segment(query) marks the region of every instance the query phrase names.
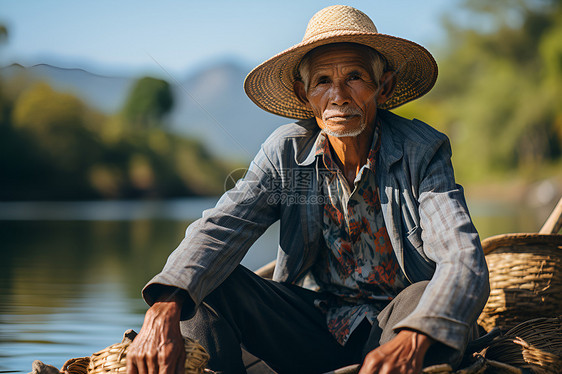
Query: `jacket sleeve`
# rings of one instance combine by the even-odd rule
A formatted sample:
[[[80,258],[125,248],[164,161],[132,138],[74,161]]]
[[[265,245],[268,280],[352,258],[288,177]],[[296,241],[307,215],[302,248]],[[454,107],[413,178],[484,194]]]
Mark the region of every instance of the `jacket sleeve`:
[[[162,271],[153,278],[143,289],[143,297],[150,306],[154,303],[162,286],[171,286],[187,291],[196,308],[206,296],[222,283],[239,264],[250,247],[267,228],[278,219],[278,208],[268,199],[275,178],[276,170],[262,149],[252,162],[244,178],[238,181],[234,188],[225,193],[214,208],[204,211],[202,217],[188,227],[185,237],[168,259]],[[191,307],[187,314],[193,313],[195,309]]]
[[[423,332],[438,341],[456,350],[459,355],[465,350],[470,330],[487,300],[489,293],[488,271],[478,235],[469,215],[462,188],[455,183],[452,164],[450,160],[451,152],[448,139],[444,138],[435,149],[426,156],[426,161],[419,164],[420,168],[419,187],[417,197],[423,249],[425,256],[435,263],[435,271],[415,311],[393,328],[409,328]]]

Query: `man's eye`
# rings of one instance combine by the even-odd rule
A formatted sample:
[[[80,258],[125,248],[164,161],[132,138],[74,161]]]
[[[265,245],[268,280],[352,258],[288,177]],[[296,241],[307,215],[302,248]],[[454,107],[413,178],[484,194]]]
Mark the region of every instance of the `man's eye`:
[[[322,84],[326,84],[329,83],[329,79],[325,78],[321,78],[317,80],[316,84],[318,85]]]
[[[351,80],[358,80],[362,78],[360,74],[358,73],[356,74],[354,74],[350,75],[348,79]]]

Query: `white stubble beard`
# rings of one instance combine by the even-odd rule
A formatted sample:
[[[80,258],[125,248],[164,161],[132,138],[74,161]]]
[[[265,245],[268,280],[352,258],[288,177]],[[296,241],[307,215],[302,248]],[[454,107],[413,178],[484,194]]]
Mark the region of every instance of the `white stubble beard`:
[[[359,128],[353,129],[345,130],[341,132],[337,132],[327,129],[329,128],[324,128],[322,131],[328,135],[334,137],[338,138],[349,137],[355,137],[359,135],[366,129],[367,125],[366,121],[364,120],[363,119]]]

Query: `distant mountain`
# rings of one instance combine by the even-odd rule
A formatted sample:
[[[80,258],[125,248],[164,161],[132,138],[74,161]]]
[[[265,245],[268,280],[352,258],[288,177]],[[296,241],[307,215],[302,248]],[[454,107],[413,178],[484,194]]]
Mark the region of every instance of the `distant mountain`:
[[[168,119],[173,131],[197,138],[203,142],[211,152],[219,156],[250,160],[258,150],[260,145],[274,129],[290,120],[267,113],[260,109],[248,99],[243,90],[243,81],[250,68],[230,60],[212,64],[193,72],[185,79],[179,80],[175,77],[164,77],[172,86],[176,103]],[[121,108],[133,83],[138,77],[100,76],[81,69],[71,69],[42,64],[29,67],[13,65],[0,69],[0,77],[10,77],[23,72],[38,80],[46,81],[58,90],[71,92],[95,108],[107,113],[114,113]]]
[[[171,116],[170,121],[177,130],[194,135],[213,147],[212,149],[219,154],[237,154],[246,158],[253,157],[258,150],[260,145],[275,128],[290,120],[267,113],[256,106],[246,95],[243,90],[243,80],[250,69],[231,62],[225,62],[192,74],[178,85],[174,86],[175,97],[177,101],[177,105]]]
[[[93,107],[107,113],[112,113],[120,109],[128,92],[135,79],[130,78],[101,76],[81,69],[76,69],[62,68],[45,64],[40,64],[29,67],[25,67],[17,64],[14,64],[0,69],[0,76],[5,77],[9,77],[24,73],[33,78],[38,80],[47,81],[55,90],[70,92],[79,97]]]

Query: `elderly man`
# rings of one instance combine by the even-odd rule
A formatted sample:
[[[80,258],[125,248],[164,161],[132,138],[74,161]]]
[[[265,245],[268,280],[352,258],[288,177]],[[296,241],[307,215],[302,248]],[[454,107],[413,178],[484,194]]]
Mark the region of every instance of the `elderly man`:
[[[302,42],[265,62],[249,73],[244,86],[249,97],[264,110],[301,121],[278,128],[265,142],[243,179],[186,231],[186,236],[160,273],[144,288],[144,297],[151,306],[127,357],[129,374],[170,373],[180,369],[184,360],[182,334],[195,338],[211,353],[210,369],[227,373],[244,373],[241,347],[260,358],[278,373],[319,373],[362,361],[361,373],[390,372],[418,373],[429,362],[458,364],[489,292],[487,270],[477,234],[469,216],[461,187],[455,184],[448,138],[422,122],[398,117],[387,110],[428,93],[437,78],[437,65],[429,52],[413,42],[378,33],[372,21],[363,13],[348,6],[332,6],[319,11],[310,21]],[[274,222],[280,219],[280,243],[273,280],[263,279],[239,265],[250,245]]]

